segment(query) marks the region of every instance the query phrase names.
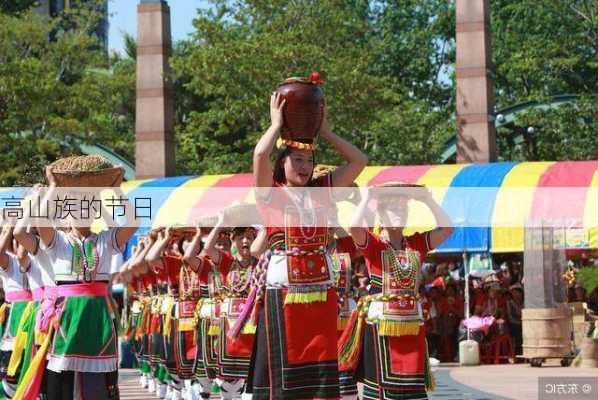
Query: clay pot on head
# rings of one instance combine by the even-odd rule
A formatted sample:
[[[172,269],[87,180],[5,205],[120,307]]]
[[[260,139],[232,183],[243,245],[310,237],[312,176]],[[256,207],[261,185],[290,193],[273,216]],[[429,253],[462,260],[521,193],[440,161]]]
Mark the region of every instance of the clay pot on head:
[[[307,143],[313,143],[317,137],[321,126],[324,114],[324,94],[319,85],[320,82],[318,73],[314,73],[308,78],[291,78],[287,79],[278,87],[277,92],[283,96],[286,101],[283,113],[284,121],[281,136],[284,139]]]

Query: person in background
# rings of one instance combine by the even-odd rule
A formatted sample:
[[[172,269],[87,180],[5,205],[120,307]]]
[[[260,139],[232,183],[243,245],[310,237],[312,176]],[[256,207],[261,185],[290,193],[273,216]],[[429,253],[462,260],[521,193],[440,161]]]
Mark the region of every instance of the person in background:
[[[586,302],[587,300],[586,292],[584,288],[580,284],[576,284],[574,288],[573,297],[573,302]]]
[[[464,299],[459,295],[455,282],[450,282],[445,289],[444,300],[441,304],[440,345],[441,352],[439,360],[449,362],[453,361],[456,355],[458,325],[464,316]]]
[[[522,327],[521,312],[524,306],[523,297],[523,288],[521,284],[517,283],[510,286],[509,290],[510,292],[510,298],[507,303],[507,317],[509,325],[509,329],[514,341],[515,354],[522,354]]]
[[[426,297],[425,308],[426,308],[428,317],[425,322],[426,332],[426,337],[428,345],[428,351],[431,358],[440,359],[440,354],[441,320],[442,318],[441,311],[444,307],[444,300],[442,296],[442,289],[438,287],[433,286],[428,289]]]
[[[511,283],[512,284],[520,283],[521,285],[523,282],[523,273],[522,266],[521,262],[517,261],[516,261],[510,264],[510,274],[512,278]]]

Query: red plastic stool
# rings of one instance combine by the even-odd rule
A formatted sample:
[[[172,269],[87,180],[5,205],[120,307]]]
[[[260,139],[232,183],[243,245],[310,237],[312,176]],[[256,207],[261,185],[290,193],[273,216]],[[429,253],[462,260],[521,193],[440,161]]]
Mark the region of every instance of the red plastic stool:
[[[491,348],[494,358],[494,364],[500,364],[503,360],[509,363],[510,359],[514,359],[514,354],[512,338],[508,335],[502,335],[496,336],[492,339],[490,344]]]

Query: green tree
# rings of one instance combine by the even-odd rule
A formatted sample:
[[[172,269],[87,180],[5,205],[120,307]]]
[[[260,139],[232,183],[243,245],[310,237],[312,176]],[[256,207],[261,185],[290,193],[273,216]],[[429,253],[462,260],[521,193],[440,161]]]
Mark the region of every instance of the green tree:
[[[597,113],[598,75],[598,0],[496,0],[491,2],[492,10],[493,55],[495,72],[494,78],[497,107],[504,107],[530,100],[546,101],[550,96],[561,94],[574,94],[582,96],[577,103],[543,111],[533,110],[517,116],[516,124],[524,134],[524,142],[516,144],[509,140],[513,133],[503,129],[499,130],[499,153],[502,159],[538,160],[598,159],[598,117]]]
[[[377,20],[390,18],[385,10],[374,9],[368,1],[303,1],[240,2],[214,1],[209,9],[200,11],[194,22],[196,31],[185,55],[173,58],[174,72],[191,77],[183,88],[206,100],[203,107],[189,112],[176,130],[180,141],[179,172],[234,172],[251,170],[251,149],[268,125],[268,100],[271,92],[285,77],[309,74],[313,70],[320,71],[324,76],[330,118],[336,132],[364,149],[375,163],[394,164],[400,162],[429,162],[434,160],[436,146],[428,147],[424,153],[419,146],[425,143],[441,143],[447,134],[441,128],[444,113],[434,109],[433,103],[414,97],[412,91],[414,79],[408,80],[398,73],[394,75],[389,72],[395,54],[385,50],[392,39],[386,36],[388,29],[379,29]],[[424,51],[401,58],[408,64],[430,77],[438,74],[439,63],[427,63],[433,43],[428,43]],[[318,161],[333,163],[339,160],[324,147],[318,154]],[[415,151],[404,154],[389,150],[389,145],[399,147],[405,144]],[[428,40],[435,41],[436,30],[431,30]],[[436,99],[437,104],[448,103],[447,99]],[[427,65],[418,68],[418,61]],[[417,49],[416,43],[410,45]]]
[[[43,166],[60,156],[78,152],[78,142],[107,144],[126,155],[131,155],[133,140],[135,70],[134,61],[116,56],[109,58],[93,35],[89,35],[91,15],[89,11],[70,10],[58,16],[49,18],[30,11],[15,15],[0,13],[0,134],[3,139],[0,144],[0,185],[6,185],[31,183],[41,179]],[[69,29],[63,31],[64,21],[68,20]]]

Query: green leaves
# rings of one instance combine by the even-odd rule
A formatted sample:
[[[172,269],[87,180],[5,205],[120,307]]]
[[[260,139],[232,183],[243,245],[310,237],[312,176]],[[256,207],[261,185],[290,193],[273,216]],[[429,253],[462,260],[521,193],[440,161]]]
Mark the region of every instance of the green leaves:
[[[445,140],[455,134],[454,111],[455,2],[440,0],[369,1],[365,0],[297,0],[291,1],[211,0],[209,6],[199,10],[191,37],[174,45],[169,78],[174,88],[178,174],[233,173],[250,171],[252,147],[269,125],[269,95],[284,78],[321,71],[333,130],[366,151],[372,164],[383,165],[437,163]],[[50,19],[28,11],[30,1],[0,2],[0,185],[12,185],[20,179],[30,183],[40,178],[41,167],[57,157],[78,151],[77,141],[105,144],[132,160],[134,152],[135,93],[135,40],[126,37],[126,56],[107,56],[91,33],[97,25],[103,0],[93,0],[84,7],[73,7]],[[537,109],[517,114],[515,123],[498,131],[499,159],[534,160],[598,159],[596,99],[598,60],[598,0],[492,0],[491,7],[495,97],[498,108],[565,93],[581,95],[579,102],[556,108]],[[340,158],[324,145],[318,150],[317,161],[334,165]]]
[[[174,56],[172,60],[173,70],[178,77],[189,77],[184,89],[203,99],[203,110],[188,111],[177,129],[180,142],[179,172],[183,173],[202,172],[207,173],[248,171],[251,167],[251,150],[259,137],[269,124],[268,101],[270,94],[284,78],[291,76],[305,76],[314,70],[322,72],[331,122],[335,131],[371,153],[373,163],[396,163],[399,158],[387,149],[409,142],[416,136],[436,137],[436,134],[414,134],[397,125],[398,121],[409,120],[411,124],[427,119],[433,104],[447,104],[449,96],[424,90],[425,96],[435,100],[428,102],[408,98],[412,82],[402,82],[395,69],[396,54],[386,50],[395,37],[410,31],[389,32],[390,26],[381,25],[397,7],[391,2],[381,2],[385,10],[376,10],[366,1],[305,1],[267,2],[241,1],[233,3],[213,1],[211,11],[201,11],[194,22],[197,30],[184,55]],[[424,66],[426,79],[434,80],[440,66],[428,61],[438,36],[435,31],[428,34],[426,14],[419,26],[426,28],[418,37],[421,43],[426,42],[425,51],[418,51],[419,43],[411,43],[412,53],[403,55],[407,63]],[[402,159],[434,162],[436,154],[430,146],[427,152],[418,151],[417,158],[407,155]],[[319,149],[318,162],[338,162],[337,156],[323,146]],[[417,12],[418,6],[410,5],[409,15]],[[443,112],[432,112],[435,118]],[[444,7],[446,2],[436,1]]]
[[[108,58],[94,37],[88,34],[90,22],[98,17],[92,10],[80,10],[74,9],[53,18],[49,18],[30,11],[12,15],[0,13],[0,122],[0,134],[3,148],[0,154],[0,185],[31,184],[42,179],[43,166],[61,156],[78,152],[78,143],[85,142],[108,144],[118,152],[129,155],[133,154],[135,66],[133,61],[116,57]],[[73,28],[67,30],[60,30],[67,25]]]

